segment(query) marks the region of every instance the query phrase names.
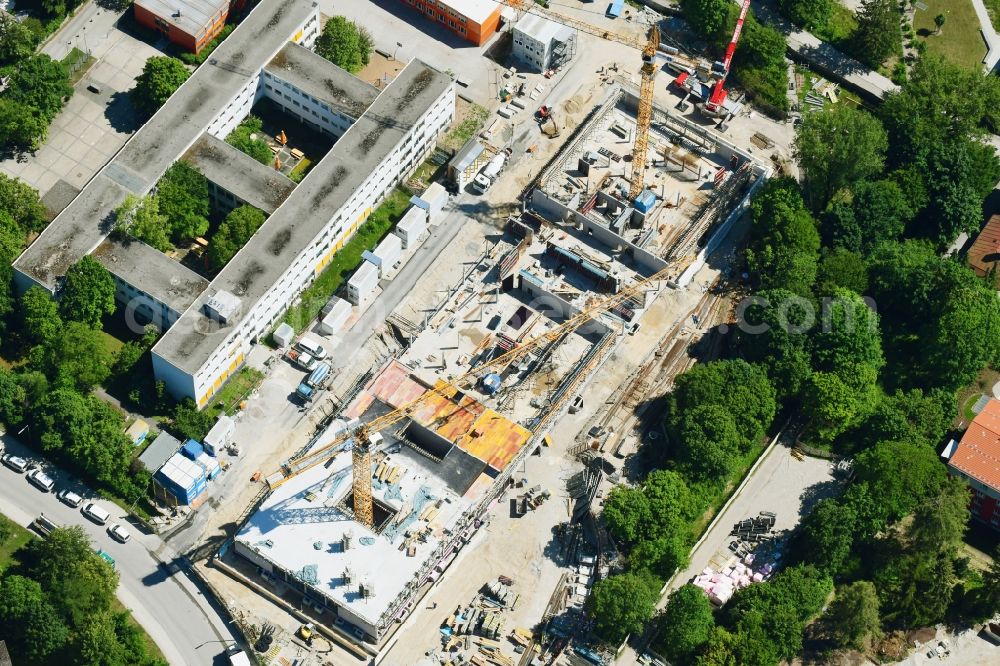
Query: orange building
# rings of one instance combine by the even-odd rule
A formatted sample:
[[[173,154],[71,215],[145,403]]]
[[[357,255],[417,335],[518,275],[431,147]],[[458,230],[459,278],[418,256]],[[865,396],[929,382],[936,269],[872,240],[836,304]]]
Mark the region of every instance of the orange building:
[[[230,10],[230,0],[135,0],[134,7],[136,21],[140,24],[163,34],[173,43],[190,52],[197,53],[216,37],[223,29]]]
[[[408,5],[420,12],[427,18],[438,23],[476,45],[482,45],[497,32],[500,21],[500,5],[492,0],[402,0]]]
[[[991,398],[975,417],[958,443],[951,441],[942,453],[952,474],[964,478],[971,488],[970,508],[973,519],[1000,532],[1000,401]]]

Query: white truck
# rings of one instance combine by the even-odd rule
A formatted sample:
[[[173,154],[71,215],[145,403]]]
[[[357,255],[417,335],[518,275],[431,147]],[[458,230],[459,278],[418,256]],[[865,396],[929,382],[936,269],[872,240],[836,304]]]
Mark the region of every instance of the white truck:
[[[507,152],[500,152],[494,156],[474,179],[472,183],[472,189],[479,194],[484,194],[496,180],[505,167],[508,156]]]

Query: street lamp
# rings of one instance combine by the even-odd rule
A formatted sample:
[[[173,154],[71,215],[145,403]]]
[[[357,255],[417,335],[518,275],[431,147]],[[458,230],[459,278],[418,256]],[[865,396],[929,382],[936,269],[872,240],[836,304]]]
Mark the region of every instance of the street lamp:
[[[392,59],[395,60],[396,58],[396,54],[399,48],[403,46],[401,42],[397,41],[396,44],[396,49],[394,49]]]

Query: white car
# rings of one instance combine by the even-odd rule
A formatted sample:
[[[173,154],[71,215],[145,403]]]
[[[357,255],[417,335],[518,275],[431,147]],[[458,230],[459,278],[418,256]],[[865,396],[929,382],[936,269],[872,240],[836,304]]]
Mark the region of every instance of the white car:
[[[47,492],[51,492],[54,487],[55,483],[53,479],[47,475],[40,469],[37,468],[30,471],[26,476],[27,480],[42,491]]]
[[[81,512],[86,516],[95,522],[101,525],[106,524],[110,517],[110,513],[92,501],[82,507]]]
[[[28,464],[26,460],[12,454],[4,454],[0,459],[3,464],[8,467],[19,473],[23,473],[27,468]]]
[[[57,493],[57,499],[74,508],[79,507],[83,500],[83,497],[70,490],[65,489]]]
[[[130,538],[130,534],[120,523],[114,523],[107,530],[109,535],[116,540],[122,543],[128,542]]]

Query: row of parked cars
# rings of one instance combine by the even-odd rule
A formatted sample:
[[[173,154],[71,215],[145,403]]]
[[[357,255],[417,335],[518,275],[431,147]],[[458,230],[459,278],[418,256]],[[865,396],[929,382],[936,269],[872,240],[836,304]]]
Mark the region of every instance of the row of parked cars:
[[[4,453],[0,458],[0,463],[14,471],[24,475],[29,482],[43,492],[53,492],[56,482],[41,469],[30,467],[28,461],[14,454]],[[89,519],[100,525],[106,525],[111,517],[111,513],[93,501],[84,504],[84,498],[78,494],[68,489],[62,489],[56,493],[56,497],[65,504],[74,508],[80,508],[81,513]],[[130,539],[130,534],[120,523],[113,523],[107,530],[110,536],[121,543],[127,543]]]

